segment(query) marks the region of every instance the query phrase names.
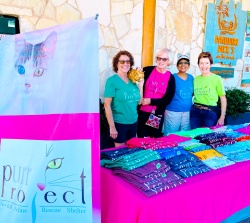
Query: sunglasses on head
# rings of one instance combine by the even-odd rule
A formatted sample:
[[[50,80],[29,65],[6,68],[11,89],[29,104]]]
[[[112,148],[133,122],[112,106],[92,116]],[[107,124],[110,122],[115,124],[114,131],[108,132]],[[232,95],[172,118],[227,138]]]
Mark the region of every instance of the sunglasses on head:
[[[130,60],[119,60],[120,65],[121,64],[126,64],[124,63],[130,64]]]
[[[157,61],[161,61],[161,59],[164,63],[165,62],[169,60],[169,58],[166,58],[156,57]]]

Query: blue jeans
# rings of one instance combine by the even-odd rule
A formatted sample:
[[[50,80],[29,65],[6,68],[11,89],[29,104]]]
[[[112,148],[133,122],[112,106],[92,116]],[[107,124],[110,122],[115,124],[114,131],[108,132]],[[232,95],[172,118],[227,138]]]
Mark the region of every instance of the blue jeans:
[[[218,118],[216,113],[214,111],[210,110],[201,109],[197,108],[194,106],[192,106],[190,113],[190,119],[191,129],[193,129],[201,127],[211,127],[216,125],[217,123]]]

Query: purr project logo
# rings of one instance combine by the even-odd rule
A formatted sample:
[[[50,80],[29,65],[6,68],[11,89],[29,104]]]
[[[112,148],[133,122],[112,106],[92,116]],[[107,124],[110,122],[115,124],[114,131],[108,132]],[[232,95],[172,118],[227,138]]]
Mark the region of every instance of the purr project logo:
[[[18,222],[47,223],[58,222],[62,223],[75,222],[92,222],[92,216],[91,153],[91,145],[89,140],[73,140],[51,141],[29,140],[14,140],[8,139],[1,142],[0,160],[1,176],[0,191],[1,195],[0,200],[0,213],[1,223],[14,223]]]

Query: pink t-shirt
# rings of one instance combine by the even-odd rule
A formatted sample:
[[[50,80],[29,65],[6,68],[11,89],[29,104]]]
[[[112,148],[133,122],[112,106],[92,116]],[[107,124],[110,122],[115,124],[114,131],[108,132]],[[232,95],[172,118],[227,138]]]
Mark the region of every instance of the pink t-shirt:
[[[148,79],[145,84],[144,97],[145,98],[154,98],[152,99],[162,98],[166,92],[171,73],[168,71],[167,70],[164,74],[159,72],[158,72],[156,68],[154,68]],[[153,109],[155,111],[157,106],[147,105],[142,105],[140,109],[141,111],[148,112],[152,112]]]

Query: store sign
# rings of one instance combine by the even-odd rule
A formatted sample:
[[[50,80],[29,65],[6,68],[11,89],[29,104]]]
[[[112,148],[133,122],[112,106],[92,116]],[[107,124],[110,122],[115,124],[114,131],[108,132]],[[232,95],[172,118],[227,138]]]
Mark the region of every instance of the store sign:
[[[231,0],[227,3],[222,0],[217,0],[215,4],[208,3],[208,7],[206,21],[206,29],[205,36],[204,51],[208,51],[212,53],[214,59],[214,63],[218,63],[220,62],[226,64],[236,65],[237,59],[242,58],[242,52],[243,48],[245,31],[246,23],[246,17],[247,13],[241,9],[243,4],[239,2],[235,5],[233,0]]]
[[[234,76],[234,68],[217,67],[211,67],[210,70],[211,72],[216,74],[222,77],[223,78],[233,78]]]

